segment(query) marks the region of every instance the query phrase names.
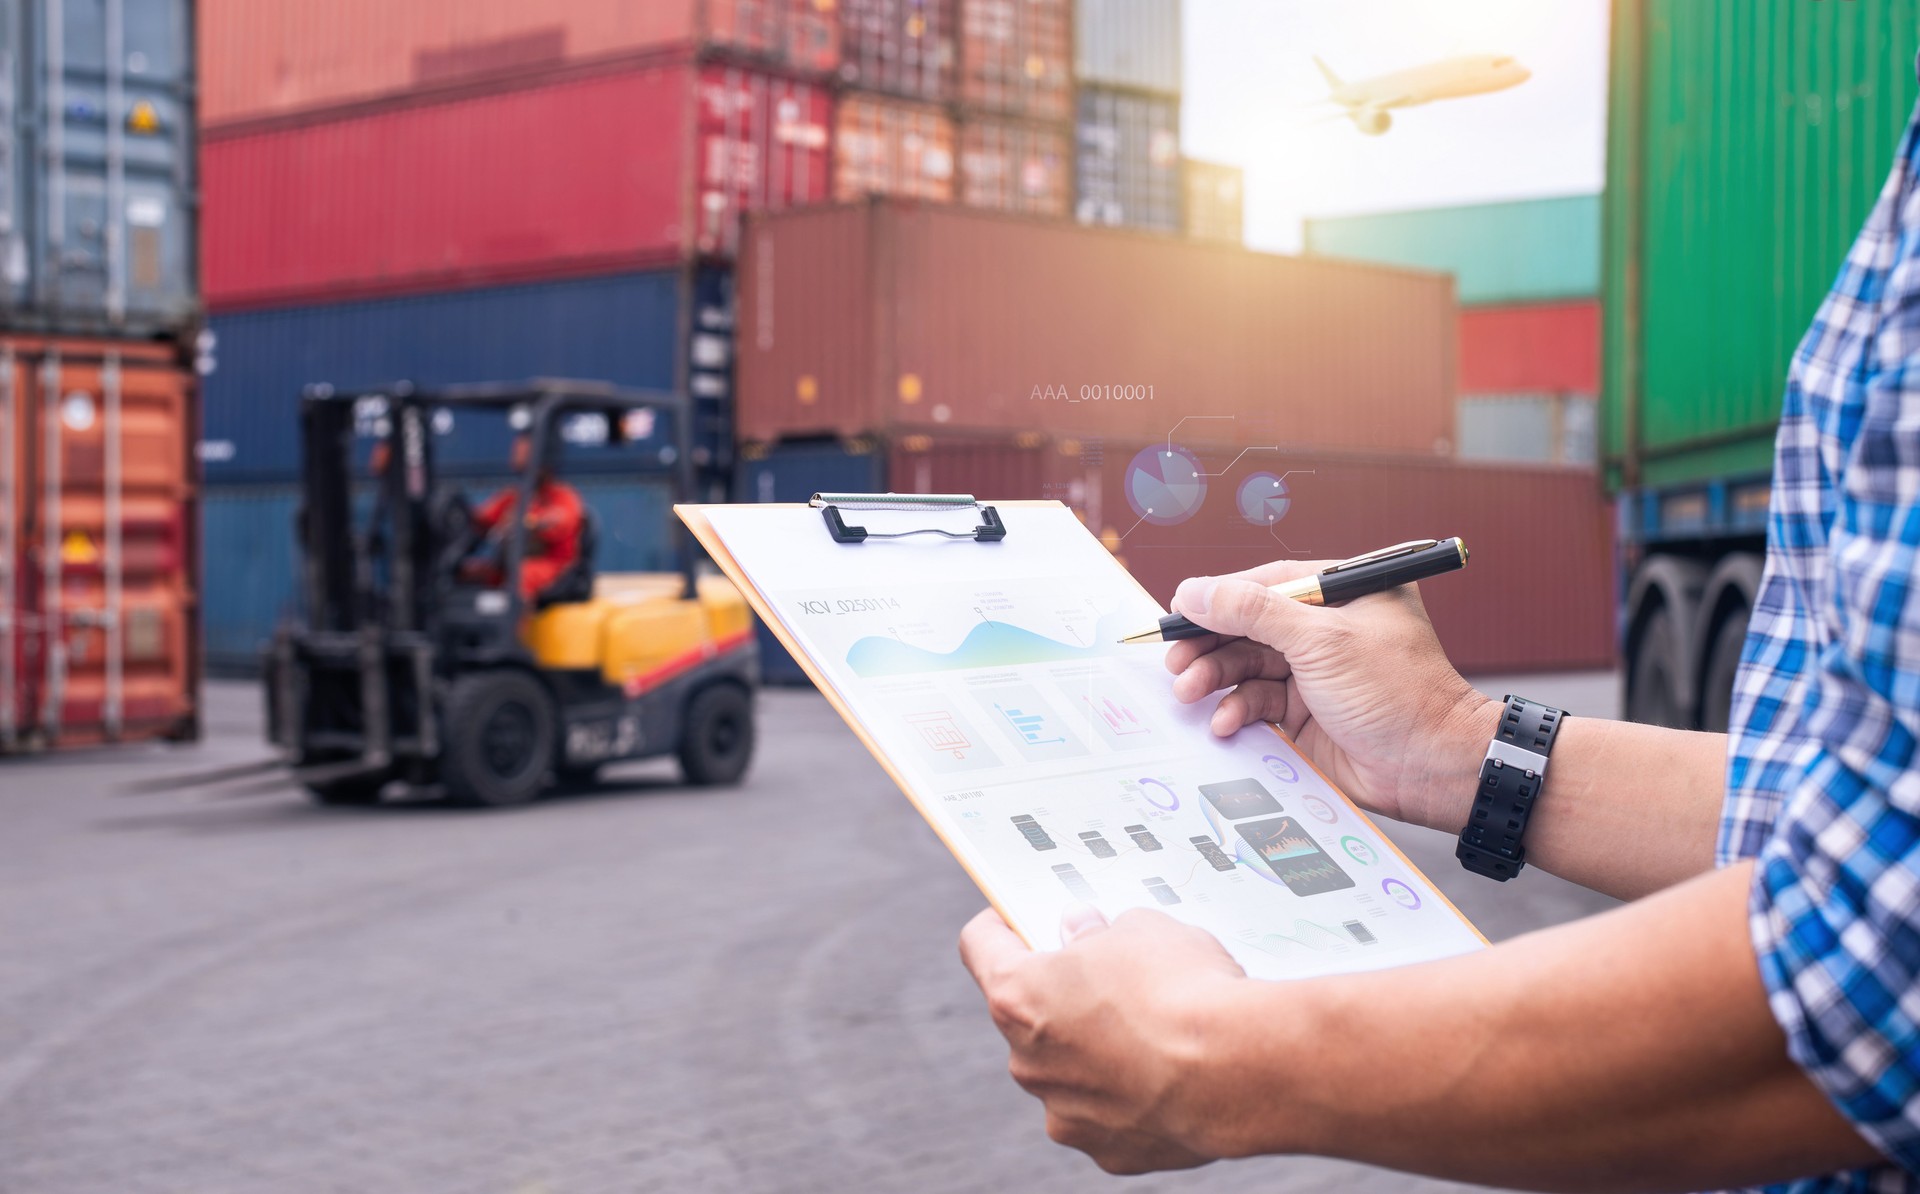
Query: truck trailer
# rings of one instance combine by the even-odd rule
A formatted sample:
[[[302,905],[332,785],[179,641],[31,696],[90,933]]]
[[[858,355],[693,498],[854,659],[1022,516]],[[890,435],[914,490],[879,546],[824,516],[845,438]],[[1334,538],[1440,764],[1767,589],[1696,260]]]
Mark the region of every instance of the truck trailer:
[[[1910,0],[1861,0],[1831,4],[1791,0],[1614,0],[1607,177],[1603,219],[1603,468],[1617,501],[1621,635],[1626,712],[1634,721],[1718,731],[1728,727],[1732,684],[1763,568],[1773,444],[1789,362],[1882,188],[1915,100],[1920,11]]]

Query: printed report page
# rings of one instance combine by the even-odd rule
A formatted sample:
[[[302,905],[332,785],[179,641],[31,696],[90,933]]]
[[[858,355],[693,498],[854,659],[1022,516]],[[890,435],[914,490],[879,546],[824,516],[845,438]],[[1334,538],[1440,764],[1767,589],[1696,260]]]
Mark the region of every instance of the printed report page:
[[[1121,645],[1120,636],[1152,624],[1164,612],[1064,507],[999,507],[1009,534],[998,544],[926,536],[834,543],[817,509],[706,507],[711,526],[790,634],[842,698],[948,846],[1036,948],[1058,948],[1061,912],[1080,901],[1112,917],[1133,907],[1153,908],[1214,933],[1251,976],[1282,979],[1377,968],[1448,956],[1482,946],[1480,936],[1374,828],[1271,727],[1254,725],[1223,741],[1207,729],[1212,700],[1187,708],[1172,698],[1163,645]],[[963,532],[978,521],[977,510],[939,512],[845,511],[848,521],[882,532],[930,526]]]

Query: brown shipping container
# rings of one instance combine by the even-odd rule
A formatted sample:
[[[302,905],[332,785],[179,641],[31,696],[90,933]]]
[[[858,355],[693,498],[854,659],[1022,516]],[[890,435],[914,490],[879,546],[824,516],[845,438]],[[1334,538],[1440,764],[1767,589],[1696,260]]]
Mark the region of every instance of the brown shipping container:
[[[952,32],[952,0],[828,0],[839,9],[841,38],[839,71],[841,80],[852,88],[945,103],[953,98],[955,54]]]
[[[1072,118],[1071,70],[1072,48],[1071,0],[958,0],[960,33],[960,102],[968,108],[994,111],[1050,121],[1065,121]]]
[[[967,118],[960,128],[959,200],[966,205],[995,210],[1065,218],[1070,210],[1072,161],[1069,129],[978,116]]]
[[[167,347],[145,344],[0,337],[0,574],[0,753],[143,738],[192,736],[197,730],[197,595],[194,379]]]
[[[1242,168],[1188,158],[1183,161],[1183,190],[1185,231],[1192,238],[1238,245],[1244,241],[1244,173]]]
[[[1431,455],[1451,448],[1456,323],[1449,277],[1248,252],[1144,234],[1097,229],[934,205],[876,202],[757,217],[750,221],[741,264],[737,417],[740,436],[755,440],[907,430],[1041,431],[1074,437],[1153,438],[1201,415],[1248,444]]]
[[[939,108],[876,96],[848,94],[839,101],[835,124],[833,196],[839,200],[857,200],[874,194],[950,202],[954,193],[954,130],[952,120]]]
[[[569,0],[563,4],[535,4],[506,0],[201,0],[201,120],[209,127],[378,99],[412,91],[470,83],[685,44],[710,46],[785,69],[826,74],[837,67],[839,30],[832,0]]]

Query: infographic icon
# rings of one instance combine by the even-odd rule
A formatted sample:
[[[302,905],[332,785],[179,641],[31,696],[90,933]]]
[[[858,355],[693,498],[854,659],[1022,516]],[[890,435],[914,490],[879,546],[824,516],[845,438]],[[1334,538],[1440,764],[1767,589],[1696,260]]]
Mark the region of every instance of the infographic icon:
[[[1292,502],[1284,479],[1267,472],[1259,472],[1251,475],[1241,482],[1237,492],[1237,507],[1242,517],[1253,526],[1267,527],[1279,523],[1287,514]]]
[[[1201,463],[1193,453],[1178,445],[1154,444],[1137,453],[1128,466],[1125,481],[1126,497],[1135,514],[1143,520],[1156,526],[1173,526],[1187,521],[1197,513],[1206,496],[1207,482]]]

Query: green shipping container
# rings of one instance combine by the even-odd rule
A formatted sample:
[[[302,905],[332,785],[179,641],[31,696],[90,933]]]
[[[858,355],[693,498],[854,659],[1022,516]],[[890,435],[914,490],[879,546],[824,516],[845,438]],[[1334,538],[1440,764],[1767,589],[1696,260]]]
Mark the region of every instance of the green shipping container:
[[[1915,98],[1915,51],[1920,48],[1920,7],[1911,0],[1614,0],[1606,220],[1604,445],[1612,484],[1652,489],[1767,471],[1788,363],[1881,189]]]
[[[1600,198],[1590,195],[1310,220],[1306,225],[1305,246],[1308,253],[1452,273],[1456,277],[1459,302],[1478,305],[1593,298],[1600,292]]]

